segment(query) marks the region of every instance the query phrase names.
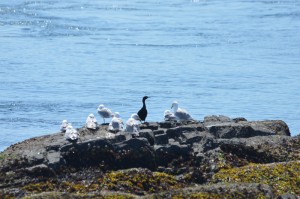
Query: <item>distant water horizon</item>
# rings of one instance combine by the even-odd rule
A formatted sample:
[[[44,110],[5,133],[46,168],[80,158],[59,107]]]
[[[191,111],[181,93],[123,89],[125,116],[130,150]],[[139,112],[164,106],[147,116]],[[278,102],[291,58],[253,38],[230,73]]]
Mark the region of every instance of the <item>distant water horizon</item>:
[[[12,0],[0,3],[0,130],[0,152],[15,143],[34,137],[58,132],[61,121],[65,118],[77,128],[84,126],[85,121],[90,112],[95,115],[99,123],[103,123],[97,112],[98,105],[103,104],[114,111],[118,111],[124,121],[141,108],[143,95],[151,96],[147,101],[148,116],[147,122],[162,122],[164,111],[171,108],[172,101],[177,100],[181,108],[188,110],[192,117],[201,121],[207,115],[224,115],[232,118],[243,117],[250,121],[263,120],[282,120],[287,123],[293,136],[300,134],[300,66],[300,2],[293,0],[282,1],[260,0],[251,1],[237,0],[226,2],[219,0],[208,1],[204,0],[172,0],[150,2],[138,1],[94,1],[84,2],[76,0],[66,2],[45,0],[37,1]]]

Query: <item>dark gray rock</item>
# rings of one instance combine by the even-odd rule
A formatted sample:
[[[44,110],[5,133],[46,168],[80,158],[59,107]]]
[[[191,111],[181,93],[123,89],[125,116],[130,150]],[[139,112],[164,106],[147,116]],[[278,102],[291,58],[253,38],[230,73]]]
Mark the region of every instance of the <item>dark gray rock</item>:
[[[180,127],[177,127],[177,128],[180,133],[184,133],[195,132],[197,131],[197,127],[193,126],[188,126],[182,127],[184,126]]]
[[[183,136],[183,133],[194,132],[198,131],[197,130],[197,127],[191,126],[183,126],[185,127],[181,127],[171,128],[166,131],[166,135],[167,134],[169,138],[171,138],[175,139]]]
[[[266,121],[244,122],[237,122],[239,123],[231,122],[227,122],[215,124],[208,123],[210,124],[205,123],[205,126],[209,132],[218,138],[245,138],[257,136],[281,135],[283,135],[290,136],[290,132],[288,126],[283,121],[277,120],[268,120],[270,121]]]
[[[60,152],[54,151],[50,151],[49,153],[48,151],[46,158],[47,164],[50,168],[57,169],[63,164],[61,163],[65,163],[63,162],[61,162]]]
[[[25,157],[24,155],[24,159],[28,159],[27,160],[28,165],[33,165],[40,164],[44,162],[44,152],[42,152],[30,151]]]
[[[196,125],[196,130],[200,132],[206,131],[206,129],[204,125],[205,124],[200,124]]]
[[[159,125],[158,124],[157,122],[146,122],[140,125],[140,127],[141,131],[143,129],[151,129],[153,131],[154,130],[158,130]]]
[[[209,134],[204,131],[202,131],[202,130],[206,129],[202,126],[198,125],[189,125],[187,126],[182,126],[174,128],[168,129],[167,128],[166,134],[168,135],[169,139],[173,139],[182,144],[193,144],[194,142],[198,142],[205,136]],[[198,131],[199,128],[201,131]]]
[[[277,135],[291,136],[289,128],[287,124],[281,120],[267,120],[263,121],[260,121],[250,122],[252,126],[259,126],[261,128],[260,126],[262,126],[272,131]]]
[[[59,143],[51,143],[50,145],[46,146],[46,151],[59,151],[59,150],[61,146],[61,142],[57,142]]]
[[[236,123],[242,122],[246,122],[248,120],[243,117],[236,117],[238,118],[233,118],[232,121]]]
[[[166,133],[169,139],[172,139],[170,138],[174,139],[178,138],[182,136],[182,132],[179,131],[178,128],[169,128],[171,129],[167,129]]]
[[[277,199],[298,199],[300,198],[296,195],[294,194],[287,193],[283,194],[277,197]]]
[[[118,156],[116,164],[117,164],[119,169],[122,168],[134,168],[138,167],[147,168],[151,170],[155,170],[157,168],[155,159],[155,155],[154,151],[152,147],[150,147],[148,140],[145,138],[134,138],[120,143],[116,146],[117,148],[116,153],[117,151]]]
[[[153,131],[154,135],[165,134],[165,130],[155,130]]]
[[[204,152],[215,149],[215,148],[219,147],[219,143],[217,142],[216,141],[214,138],[210,137],[206,137],[202,140],[201,144],[203,152]]]
[[[188,144],[199,143],[206,135],[206,134],[204,131],[203,133],[196,131],[193,132],[185,133],[182,134],[183,138],[184,137],[182,141],[181,140],[181,144]]]
[[[163,121],[165,122],[160,122],[159,125],[160,128],[167,128],[167,129],[176,127],[180,125],[180,123],[172,121]]]
[[[145,138],[134,138],[121,142],[117,142],[111,143],[110,140],[102,139],[93,140],[75,144],[69,144],[62,147],[60,151],[61,155],[65,162],[67,166],[69,166],[77,168],[81,168],[99,165],[104,169],[119,169],[135,167],[143,167],[151,169],[155,169],[155,157],[153,148],[149,144],[148,140]]]
[[[155,144],[158,145],[164,145],[169,143],[168,136],[167,134],[157,134],[159,135],[155,135]]]
[[[261,128],[254,128],[250,125],[247,123],[242,124],[232,123],[226,123],[222,124],[218,124],[209,126],[207,126],[208,131],[213,135],[218,138],[245,138],[257,136],[262,136],[275,135],[273,134],[275,133],[268,129],[263,127]]]
[[[121,142],[126,140],[126,135],[124,134],[117,133],[114,138],[110,139],[109,141],[112,143],[116,143]]]
[[[107,168],[108,167],[115,168],[115,158],[116,160],[115,147],[108,141],[110,140],[102,139],[97,139],[95,140],[87,141],[80,143],[74,144],[70,144],[62,146],[60,152],[62,157],[65,161],[66,165],[70,167],[81,168],[99,165],[100,164],[104,165],[103,167]]]
[[[156,158],[158,166],[164,166],[164,167],[168,166],[168,164],[175,160],[181,162],[187,159],[189,159],[192,154],[192,148],[188,145],[180,145],[180,144],[175,142],[175,143],[167,145],[155,145],[155,150]]]
[[[284,162],[289,160],[289,161],[297,159],[300,149],[300,138],[292,138],[288,136],[282,136],[274,135],[272,136],[258,136],[249,138],[245,138],[221,139],[215,141],[219,143],[217,143],[222,150],[227,153],[234,154],[240,158],[250,161],[250,162],[261,163]]]
[[[147,139],[151,146],[155,145],[154,144],[154,134],[152,130],[150,129],[143,129],[139,131],[139,137],[142,137]]]
[[[212,150],[219,147],[220,145],[220,143],[214,138],[213,137],[206,134],[202,136],[198,135],[190,138],[190,142],[187,142],[192,145],[192,149],[193,149],[195,155],[197,154],[204,153],[204,152]]]
[[[35,177],[43,176],[44,177],[51,177],[56,176],[55,172],[50,168],[44,164],[39,164],[41,165],[37,165],[20,170],[19,172],[21,172],[25,173],[30,176]]]
[[[218,115],[214,115],[210,116],[206,116],[204,117],[204,121],[203,121],[205,125],[209,125],[219,123],[217,124],[221,123],[232,122],[232,121],[229,117],[221,115],[217,116]]]

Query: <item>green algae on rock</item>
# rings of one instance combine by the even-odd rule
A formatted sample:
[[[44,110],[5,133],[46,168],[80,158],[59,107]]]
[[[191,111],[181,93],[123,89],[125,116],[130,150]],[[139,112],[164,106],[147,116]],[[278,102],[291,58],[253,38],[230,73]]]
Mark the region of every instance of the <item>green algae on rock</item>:
[[[142,194],[158,192],[168,189],[177,189],[183,187],[183,184],[176,180],[175,176],[169,175],[165,173],[157,172],[152,172],[147,169],[127,169],[129,170],[115,171],[105,174],[101,182],[104,187],[109,190],[119,190],[132,193],[138,194]]]
[[[44,193],[34,194],[25,197],[22,199],[37,199],[46,198],[50,199],[51,198],[56,199],[60,198],[69,199],[80,199],[84,198],[95,199],[132,199],[137,198],[134,196],[129,194],[116,192],[104,192],[100,194],[90,193],[75,193],[57,192],[42,192]]]
[[[261,184],[253,183],[218,183],[211,185],[204,185],[189,187],[181,189],[157,193],[143,197],[148,199],[157,198],[188,199],[192,198],[196,199],[200,198],[209,199],[217,199],[226,198],[231,199],[258,198],[263,199],[267,198],[270,199],[275,197],[270,186]]]
[[[171,190],[181,188],[185,185],[176,179],[176,177],[165,173],[157,172],[151,172],[150,170],[141,168],[135,168],[126,170],[112,171],[107,173],[102,177],[92,183],[85,183],[84,181],[78,182],[72,182],[64,181],[60,182],[56,180],[51,180],[43,182],[36,183],[32,183],[25,186],[22,189],[28,193],[32,193],[34,194],[46,192],[51,192],[56,191],[56,192],[79,193],[98,193],[102,191],[118,191],[140,195],[144,195],[150,193],[160,192],[166,190]]]
[[[279,163],[265,164],[251,164],[247,166],[236,168],[226,169],[222,169],[217,173],[213,177],[213,181],[216,182],[239,183],[260,183],[269,185],[273,188],[276,195],[280,195],[284,193],[289,193],[293,194],[300,195],[300,161],[294,161],[292,162]]]

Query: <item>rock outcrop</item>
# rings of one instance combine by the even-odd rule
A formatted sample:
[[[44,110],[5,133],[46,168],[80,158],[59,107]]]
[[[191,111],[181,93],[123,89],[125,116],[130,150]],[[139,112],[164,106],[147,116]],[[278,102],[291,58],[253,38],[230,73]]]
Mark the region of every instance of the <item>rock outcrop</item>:
[[[217,198],[226,192],[229,198],[234,198],[240,194],[246,197],[254,198],[261,196],[268,198],[278,197],[284,194],[300,195],[300,188],[278,192],[274,191],[274,186],[264,183],[267,181],[227,181],[223,179],[216,180],[219,172],[223,174],[234,168],[241,168],[253,164],[280,164],[290,162],[295,167],[291,167],[289,175],[300,175],[299,171],[300,149],[300,136],[291,137],[288,126],[281,120],[255,121],[248,121],[244,118],[238,118],[232,119],[225,116],[210,116],[204,118],[204,121],[145,123],[140,126],[140,134],[136,136],[121,132],[111,136],[107,130],[107,125],[101,125],[95,131],[84,128],[77,129],[80,134],[80,139],[76,142],[66,141],[62,132],[44,136],[32,138],[13,145],[0,154],[0,196],[20,197],[35,194],[45,196],[46,192],[59,195],[63,192],[67,192],[68,197],[81,197],[73,193],[80,193],[86,196],[103,196],[114,194],[122,194],[126,198],[142,197],[152,197],[172,197],[179,194],[184,198],[203,195]],[[174,191],[165,192],[158,188],[161,184]],[[300,180],[296,178],[294,183],[300,186]],[[109,191],[122,191],[123,193],[114,193]],[[125,192],[129,192],[132,194],[126,196]],[[198,188],[193,187],[196,183]]]

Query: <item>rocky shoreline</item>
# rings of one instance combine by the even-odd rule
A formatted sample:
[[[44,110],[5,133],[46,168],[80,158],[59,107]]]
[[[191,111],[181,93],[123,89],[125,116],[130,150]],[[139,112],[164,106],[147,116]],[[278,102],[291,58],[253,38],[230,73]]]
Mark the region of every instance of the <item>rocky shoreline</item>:
[[[248,121],[244,118],[231,118],[224,116],[208,116],[201,122],[197,121],[181,122],[153,122],[141,124],[139,136],[135,137],[125,133],[117,133],[113,138],[107,138],[107,125],[101,125],[95,130],[90,130],[84,127],[78,129],[81,139],[73,143],[66,141],[62,132],[49,135],[32,138],[13,145],[0,153],[0,198],[163,198],[296,198],[300,196],[300,135],[291,137],[288,126],[282,120]]]

